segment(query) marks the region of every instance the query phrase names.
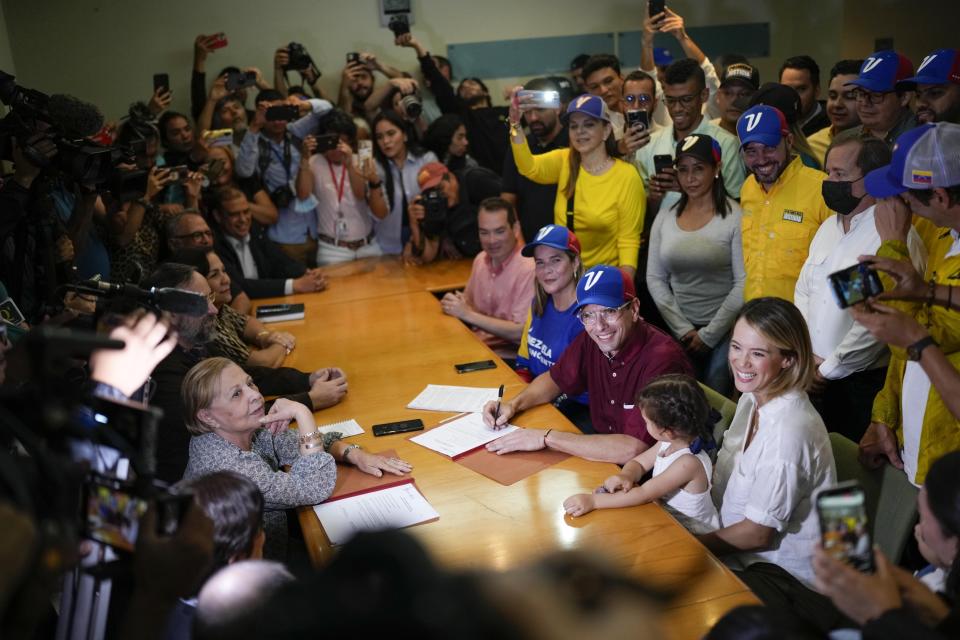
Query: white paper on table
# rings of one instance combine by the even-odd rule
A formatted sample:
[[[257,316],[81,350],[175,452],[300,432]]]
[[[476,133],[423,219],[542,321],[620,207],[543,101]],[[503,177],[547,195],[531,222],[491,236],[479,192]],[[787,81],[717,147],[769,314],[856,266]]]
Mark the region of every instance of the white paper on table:
[[[511,424],[495,430],[484,423],[480,413],[472,413],[429,430],[410,439],[414,442],[448,456],[452,458],[471,450],[476,449],[520,428]]]
[[[318,430],[324,434],[332,432],[340,432],[344,438],[364,434],[363,430],[355,419],[351,419],[343,421],[329,424],[318,427]]]
[[[368,492],[313,506],[314,510],[332,545],[342,544],[361,531],[371,531],[399,529],[439,518],[439,515],[418,490],[412,480],[400,485]]]
[[[498,399],[498,388],[482,388],[428,384],[422,392],[406,406],[410,409],[452,412],[462,413],[467,412],[480,412],[486,402]]]

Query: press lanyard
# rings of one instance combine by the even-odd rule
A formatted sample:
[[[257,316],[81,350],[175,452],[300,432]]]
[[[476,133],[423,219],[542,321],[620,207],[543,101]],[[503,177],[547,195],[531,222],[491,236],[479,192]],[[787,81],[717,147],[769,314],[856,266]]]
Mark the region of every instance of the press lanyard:
[[[346,165],[343,165],[341,173],[341,179],[339,185],[337,183],[332,163],[328,162],[328,168],[330,172],[332,181],[337,190],[338,213],[340,213],[340,206],[343,196],[347,171]]]

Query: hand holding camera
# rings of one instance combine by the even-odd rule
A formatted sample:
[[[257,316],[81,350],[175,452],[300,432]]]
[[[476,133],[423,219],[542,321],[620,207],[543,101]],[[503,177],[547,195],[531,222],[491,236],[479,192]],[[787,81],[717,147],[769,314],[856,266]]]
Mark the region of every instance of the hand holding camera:
[[[274,69],[282,71],[289,63],[289,54],[286,47],[281,47],[276,49],[274,59]]]
[[[303,140],[301,146],[301,157],[300,164],[304,167],[308,166],[310,158],[317,148],[317,142],[316,137],[312,135],[308,135]]]

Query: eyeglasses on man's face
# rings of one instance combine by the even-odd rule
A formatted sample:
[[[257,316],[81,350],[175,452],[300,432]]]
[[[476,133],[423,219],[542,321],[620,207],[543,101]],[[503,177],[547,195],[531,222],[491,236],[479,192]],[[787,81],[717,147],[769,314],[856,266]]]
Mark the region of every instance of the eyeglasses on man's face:
[[[611,323],[616,321],[619,317],[621,312],[629,306],[632,301],[627,301],[621,306],[614,308],[603,308],[597,311],[581,311],[578,316],[583,325],[588,326],[595,324],[600,317],[606,323]]]

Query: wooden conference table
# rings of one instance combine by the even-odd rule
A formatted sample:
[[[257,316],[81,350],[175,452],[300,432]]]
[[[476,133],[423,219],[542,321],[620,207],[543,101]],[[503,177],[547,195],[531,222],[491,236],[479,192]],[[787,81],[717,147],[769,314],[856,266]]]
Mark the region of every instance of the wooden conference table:
[[[305,320],[270,325],[295,334],[299,343],[284,364],[306,370],[339,365],[348,375],[349,391],[343,403],[317,413],[318,425],[355,418],[366,432],[350,440],[373,452],[393,449],[412,465],[417,486],[441,516],[437,521],[409,528],[442,565],[453,568],[502,570],[524,565],[551,551],[576,549],[603,552],[619,567],[655,586],[687,588],[665,613],[664,627],[672,638],[700,638],[729,608],[758,602],[751,591],[658,505],[597,511],[575,520],[564,515],[562,500],[575,493],[591,491],[616,470],[615,465],[570,458],[506,487],[406,439],[409,433],[377,438],[369,432],[372,424],[421,417],[428,429],[452,414],[408,410],[406,406],[428,383],[485,387],[507,386],[507,399],[522,390],[524,383],[459,321],[442,313],[434,292],[463,286],[469,275],[471,261],[441,262],[425,267],[408,267],[393,258],[376,258],[329,268],[329,289],[323,293],[260,301],[265,304],[292,300],[306,304]],[[321,565],[331,557],[331,547],[311,507],[298,514],[313,563]],[[577,431],[552,405],[521,413],[512,423],[522,426]],[[454,363],[494,359],[498,368],[461,375],[454,372]]]

